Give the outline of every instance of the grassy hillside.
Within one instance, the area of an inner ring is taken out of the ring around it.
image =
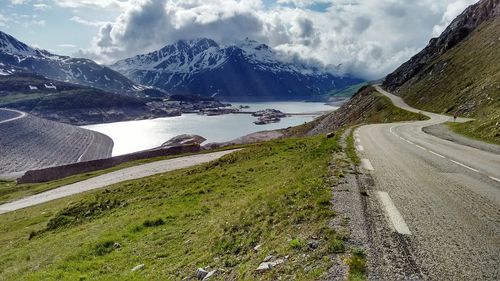
[[[357,92],[364,86],[368,85],[370,83],[368,82],[361,82],[363,83],[356,84],[346,88],[339,90],[334,90],[328,93],[329,96],[342,97],[350,97],[354,95]]]
[[[407,82],[398,90],[399,94],[411,105],[425,110],[449,114],[457,113],[462,116],[477,118],[476,121],[450,127],[456,131],[474,137],[493,142],[500,142],[500,53],[499,49],[500,41],[500,18],[496,18],[482,24],[463,41],[455,47],[445,53],[422,70],[420,74]]]
[[[348,102],[344,104],[337,110],[331,113],[324,115],[305,125],[294,128],[290,131],[297,135],[314,135],[320,133],[326,133],[337,130],[343,127],[357,125],[372,123],[385,123],[415,120],[425,120],[429,118],[424,115],[407,111],[394,106],[390,99],[381,94],[372,86],[365,86],[358,91]]]
[[[331,187],[336,180],[335,172],[328,170],[332,154],[339,151],[338,141],[322,136],[309,138],[280,140],[254,146],[205,165],[115,185],[105,189],[59,200],[13,213],[0,215],[0,280],[52,280],[56,279],[75,280],[93,279],[150,280],[179,280],[194,273],[197,267],[217,268],[219,273],[215,280],[251,280],[255,279],[274,280],[279,276],[287,280],[312,280],[323,276],[329,267],[329,255],[343,251],[343,237],[327,227],[329,221],[334,215],[330,205]],[[289,259],[271,271],[262,275],[255,273],[257,267],[267,255]],[[307,246],[315,238],[319,241],[318,248],[313,250]],[[145,267],[133,273],[130,269],[143,263]],[[256,245],[263,245],[257,250],[253,250]]]
[[[328,272],[339,265],[332,261],[339,255],[349,268],[349,280],[363,280],[366,263],[362,249],[346,249],[345,243],[348,233],[338,233],[328,226],[335,215],[331,204],[333,187],[344,176],[347,159],[343,156],[338,142],[342,133],[338,130],[335,138],[327,138],[323,135],[284,139],[247,146],[244,150],[204,165],[113,185],[104,189],[89,192],[6,214],[0,215],[0,280],[94,280],[179,280],[193,275],[198,267],[217,269],[218,273],[213,280],[312,280],[325,279]],[[322,117],[313,122],[289,130],[290,135],[318,134],[357,124],[423,119],[423,115],[407,112],[393,106],[390,100],[379,94],[371,87],[365,87],[337,112]],[[9,198],[93,176],[85,174],[38,186],[27,186],[20,191],[9,182],[0,183],[1,198]],[[281,258],[285,261],[266,273],[258,273],[254,270],[268,256],[272,256],[272,261]],[[351,158],[355,158],[351,135],[347,153]],[[145,265],[138,270],[131,270],[138,265]]]

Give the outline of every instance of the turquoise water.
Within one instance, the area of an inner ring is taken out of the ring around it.
[[[266,130],[271,130],[289,127],[299,125],[312,120],[316,115],[293,116],[281,119],[281,122],[264,125],[256,125],[252,123],[257,119],[248,114],[231,114],[215,116],[206,116],[195,114],[186,114],[176,117],[158,118],[149,120],[129,121],[84,126],[84,128],[100,132],[107,135],[112,138],[114,142],[113,155],[115,156],[156,147],[160,145],[171,138],[181,134],[196,134],[202,136],[208,140],[204,143],[228,141],[254,132]],[[290,102],[273,102],[271,103],[244,103],[251,107],[245,111],[254,111],[267,108],[273,108],[281,110],[288,113],[308,113],[329,110],[334,110],[337,108],[320,103]]]

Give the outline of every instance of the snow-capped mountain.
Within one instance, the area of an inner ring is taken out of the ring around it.
[[[31,47],[9,35],[0,31],[0,75],[8,75],[17,72],[32,73],[42,75],[48,78],[56,80],[75,83],[94,87],[114,92],[131,92],[140,87],[133,82],[121,74],[107,67],[100,65],[89,59],[75,58],[53,54],[47,51]]]
[[[320,95],[332,90],[344,87],[361,82],[359,78],[337,77],[329,73],[305,66],[285,62],[279,59],[278,54],[268,46],[248,39],[236,44],[223,46],[210,39],[203,38],[194,40],[182,40],[153,52],[118,61],[110,67],[116,70],[136,82],[145,85],[157,87],[173,93],[183,93],[198,94],[208,96],[216,96],[221,99],[240,100],[276,100],[305,99]]]

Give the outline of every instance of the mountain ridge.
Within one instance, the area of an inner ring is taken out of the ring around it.
[[[439,37],[432,38],[426,47],[411,58],[411,59],[404,63],[393,72],[387,75],[382,85],[388,90],[392,91],[396,90],[406,82],[417,75],[426,65],[430,63],[438,57],[454,47],[465,39],[482,23],[490,19],[500,16],[500,11],[499,0],[483,0],[470,6],[451,22],[449,26],[445,29]]]
[[[500,143],[500,81],[500,52],[498,46],[500,46],[500,0],[482,0],[470,6],[452,22],[438,38],[431,39],[429,45],[386,77],[383,86],[390,91],[402,97],[409,105],[423,110],[446,114],[463,116],[475,118],[474,121],[458,124],[449,124],[451,129],[466,136],[498,144]]]
[[[109,66],[137,83],[160,88],[173,93],[192,93],[211,96],[216,95],[224,98],[237,99],[304,99],[324,94],[335,88],[344,88],[363,80],[347,76],[338,77],[314,67],[289,63],[281,60],[276,52],[266,45],[249,39],[233,44],[222,45],[209,38],[199,38],[191,40],[180,40],[172,44],[167,45],[159,50],[118,61]]]
[[[105,66],[100,65],[92,60],[84,58],[75,58],[54,54],[46,50],[31,47],[10,35],[0,31],[0,75],[8,75],[17,72],[24,72],[42,75],[48,78],[61,81],[68,82],[89,86],[116,93],[131,93],[143,89],[121,74]]]

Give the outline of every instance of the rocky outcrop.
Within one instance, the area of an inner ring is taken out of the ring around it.
[[[282,120],[280,119],[283,118],[287,116],[287,115],[279,110],[273,109],[264,109],[266,110],[261,110],[256,112],[251,115],[258,118],[258,120],[254,122],[257,125],[263,125],[271,123],[276,123]]]
[[[197,135],[186,134],[182,134],[175,137],[162,144],[162,147],[178,146],[185,145],[190,145],[194,144],[199,145],[205,141],[207,140],[201,136]]]
[[[306,135],[326,134],[339,129],[346,125],[358,123],[361,120],[367,117],[377,106],[376,100],[379,98],[373,94],[374,88],[370,86],[365,86],[356,93],[347,103],[343,104],[340,108],[333,112],[319,117],[313,121],[314,125],[310,131]]]
[[[383,83],[383,87],[390,91],[394,91],[406,82],[416,76],[429,64],[437,58],[458,44],[463,40],[482,23],[493,18],[500,16],[500,0],[482,0],[477,3],[469,7],[451,23],[439,37],[431,39],[425,48],[402,65],[392,73],[388,75]]]

